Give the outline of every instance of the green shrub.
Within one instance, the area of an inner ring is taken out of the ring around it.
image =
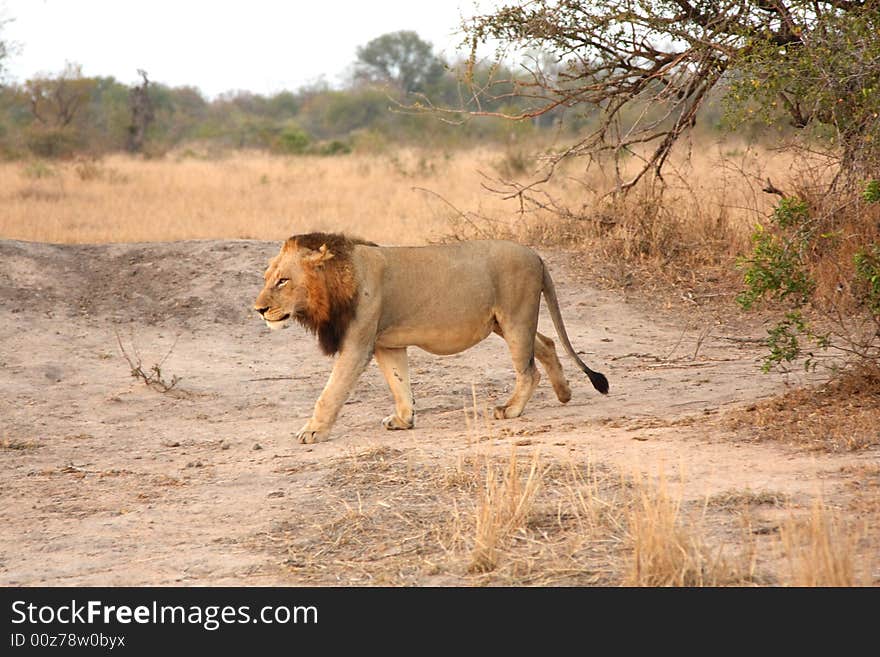
[[[39,157],[50,158],[71,158],[81,146],[79,138],[70,130],[62,128],[48,128],[36,127],[28,130],[26,137],[26,144],[31,153]]]
[[[752,236],[752,252],[747,256],[739,259],[737,265],[743,271],[744,288],[735,299],[743,309],[749,310],[759,301],[789,302],[795,308],[785,313],[782,319],[768,330],[767,344],[769,351],[761,367],[765,372],[792,362],[802,354],[802,339],[811,339],[821,343],[827,343],[825,336],[815,336],[800,310],[808,302],[816,287],[815,282],[808,271],[805,255],[812,233],[809,229],[809,210],[806,203],[796,198],[783,197],[771,214],[771,224],[768,228],[758,224]],[[809,358],[804,366],[809,368],[813,361]]]
[[[801,311],[809,305],[837,308],[829,317],[839,339],[846,343],[842,350],[866,359],[876,358],[879,331],[867,340],[845,330],[846,321],[840,313],[841,298],[817,300],[817,276],[827,275],[829,259],[839,258],[833,269],[837,272],[836,296],[849,288],[855,307],[865,310],[880,330],[880,243],[873,242],[866,245],[867,229],[861,234],[851,229],[841,231],[844,217],[834,218],[835,211],[816,212],[821,220],[814,219],[807,203],[795,197],[783,197],[774,209],[766,226],[758,224],[752,236],[752,251],[736,263],[743,272],[744,288],[735,299],[746,311],[763,301],[787,304],[789,308],[778,322],[768,330],[767,343],[769,350],[762,367],[766,371],[793,361],[802,356],[805,341],[824,349],[830,345],[828,334],[817,334]],[[871,212],[860,200],[869,204],[880,202],[880,184],[873,180],[866,184],[860,195],[851,194],[845,204],[833,196],[838,212],[847,208],[849,225],[866,226],[871,222]],[[855,242],[856,249],[850,263],[839,256],[841,244]],[[807,368],[816,365],[811,353],[804,363]]]
[[[859,285],[859,299],[876,318],[880,319],[880,244],[875,243],[856,253],[854,257],[855,270]]]
[[[862,195],[864,201],[870,204],[880,202],[880,181],[876,180],[870,180],[866,185]]]
[[[292,155],[305,153],[310,143],[310,139],[307,133],[300,129],[295,127],[285,127],[277,136],[274,141],[272,150],[278,153]]]
[[[332,156],[352,153],[352,147],[346,142],[339,140],[333,140],[316,145],[314,152],[319,155],[326,156]]]
[[[781,228],[803,227],[809,219],[809,211],[807,203],[797,198],[782,197],[772,214],[772,220]]]
[[[744,309],[750,310],[758,300],[770,300],[783,301],[790,297],[794,297],[796,305],[803,305],[809,297],[815,287],[814,282],[804,268],[804,264],[800,256],[800,243],[797,239],[772,233],[759,224],[752,235],[753,250],[750,255],[739,259],[738,267],[744,270],[744,281],[746,288],[735,299]]]

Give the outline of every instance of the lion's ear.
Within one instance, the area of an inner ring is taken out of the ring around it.
[[[318,250],[310,251],[305,255],[303,257],[303,262],[310,264],[314,266],[319,266],[334,257],[334,254],[327,248],[326,244],[323,244]]]

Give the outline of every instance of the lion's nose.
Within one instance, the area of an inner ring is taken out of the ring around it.
[[[254,309],[262,316],[268,311],[269,307],[255,307]]]

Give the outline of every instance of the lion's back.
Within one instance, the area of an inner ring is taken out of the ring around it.
[[[540,257],[530,249],[512,242],[492,240],[421,247],[382,247],[373,254],[373,261],[381,263],[381,274],[373,282],[374,289],[368,284],[364,286],[362,301],[371,298],[382,305],[378,329],[388,343],[433,344],[438,346],[427,350],[437,353],[455,353],[461,345],[478,341],[493,329],[495,317],[500,309],[520,303],[526,298],[537,304],[542,284],[543,267]]]
[[[418,247],[381,247],[384,263],[382,287],[404,297],[406,303],[426,303],[457,306],[489,303],[503,288],[515,285],[524,279],[541,279],[542,265],[540,257],[529,248],[512,242],[500,240],[484,240]]]

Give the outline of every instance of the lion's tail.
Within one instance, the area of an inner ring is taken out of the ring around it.
[[[589,378],[595,389],[603,394],[607,394],[609,390],[609,384],[607,378],[601,373],[591,370],[577,355],[569,340],[561,315],[554,285],[546,266],[542,261],[543,271],[543,293],[556,331],[566,352],[580,367]]]

